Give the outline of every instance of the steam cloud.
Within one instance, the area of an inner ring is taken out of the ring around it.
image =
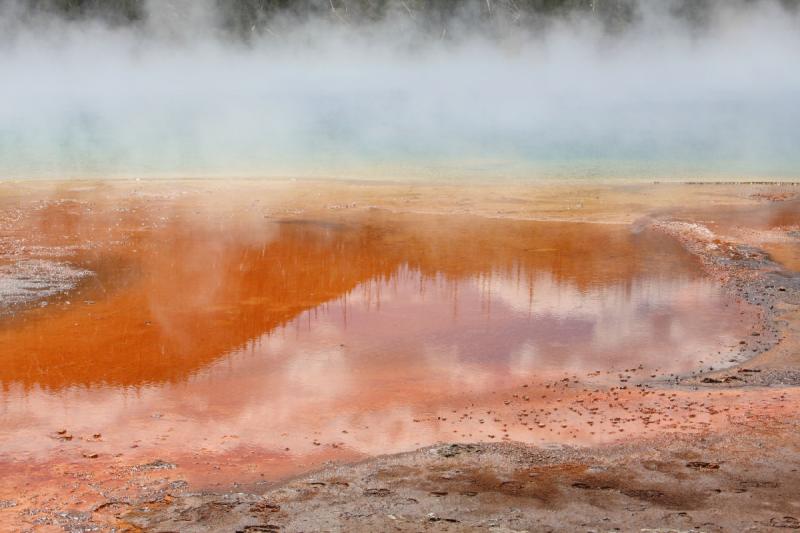
[[[525,28],[504,20],[484,32],[468,10],[452,19],[438,36],[423,30],[417,20],[401,10],[376,22],[351,25],[331,17],[280,19],[247,42],[232,40],[222,29],[212,1],[150,1],[144,25],[111,25],[98,21],[71,21],[45,16],[22,18],[16,3],[0,4],[0,178],[155,176],[432,176],[460,177],[613,176],[669,177],[745,175],[795,179],[800,173],[800,19],[796,12],[768,2],[719,4],[702,25],[692,25],[671,15],[666,2],[641,2],[636,23],[612,34],[588,14],[569,16]]]

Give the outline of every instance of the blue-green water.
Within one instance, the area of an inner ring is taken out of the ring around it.
[[[800,179],[800,21],[780,13],[729,24],[702,39],[661,31],[634,33],[613,42],[572,29],[514,43],[479,40],[412,48],[401,46],[384,35],[320,37],[311,46],[302,39],[265,41],[243,48],[212,40],[176,45],[110,29],[67,31],[49,39],[29,33],[0,46],[0,178],[222,176],[448,177],[533,178],[546,177],[676,179],[754,177],[774,179]]]
[[[0,124],[0,175],[7,178],[90,176],[242,175],[251,176],[334,176],[384,174],[399,176],[476,175],[507,177],[573,176],[584,177],[621,175],[648,178],[731,176],[800,177],[800,97],[779,94],[762,103],[750,101],[701,103],[697,102],[598,106],[581,110],[556,110],[545,119],[524,108],[511,121],[503,117],[514,102],[436,112],[393,109],[393,102],[379,96],[363,102],[348,96],[333,97],[311,109],[303,109],[304,102],[249,101],[244,103],[227,102],[218,107],[200,103],[160,102],[156,105],[119,101],[119,108],[100,108],[84,103],[67,110],[39,110],[18,113]]]

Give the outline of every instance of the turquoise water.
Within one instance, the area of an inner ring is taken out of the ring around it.
[[[740,101],[705,103],[599,106],[563,116],[563,120],[538,118],[530,111],[511,122],[501,116],[512,103],[448,113],[405,115],[378,97],[364,103],[348,97],[333,98],[311,110],[291,110],[304,102],[227,104],[220,107],[186,104],[172,106],[119,102],[125,108],[99,108],[85,103],[69,110],[22,112],[0,124],[0,175],[5,177],[221,175],[306,176],[365,175],[380,173],[403,175],[477,175],[518,177],[557,176],[592,177],[621,175],[654,178],[731,175],[789,178],[800,177],[800,106],[795,95],[780,95],[766,102]]]
[[[750,177],[781,179],[800,179],[800,71],[795,50],[800,49],[800,18],[782,13],[762,16],[752,13],[745,19],[722,26],[704,38],[661,28],[609,40],[575,28],[513,43],[480,40],[416,47],[401,46],[385,35],[315,35],[313,45],[303,35],[242,48],[211,40],[180,46],[110,29],[66,30],[47,41],[39,34],[25,35],[10,44],[0,41],[0,178],[72,177],[251,176],[514,178],[529,179],[544,177],[678,179]]]

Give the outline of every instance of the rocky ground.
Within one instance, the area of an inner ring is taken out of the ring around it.
[[[513,443],[433,446],[405,454],[379,458],[359,464],[327,469],[284,484],[263,494],[189,494],[167,504],[151,504],[124,517],[131,527],[154,531],[589,531],[764,531],[800,528],[800,457],[797,446],[797,421],[763,419],[751,422],[759,427],[758,431],[695,438],[667,437],[651,441],[593,449],[558,447],[543,449]]]

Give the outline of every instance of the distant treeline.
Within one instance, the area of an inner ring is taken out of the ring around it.
[[[457,20],[475,22],[499,20],[518,25],[531,25],[543,20],[577,14],[587,14],[595,17],[609,29],[621,29],[635,21],[648,0],[0,0],[0,6],[14,4],[19,15],[28,16],[44,13],[69,20],[100,19],[112,24],[127,25],[142,23],[152,16],[154,4],[158,6],[156,12],[168,9],[180,10],[182,5],[205,1],[214,11],[221,29],[243,37],[262,32],[277,18],[287,16],[294,20],[324,17],[344,23],[356,23],[381,20],[392,15],[406,16],[431,29],[446,27],[448,21]],[[666,2],[672,15],[693,25],[701,25],[706,22],[716,6],[735,3],[737,0],[674,0]],[[800,0],[778,0],[784,8],[795,10],[800,4]],[[741,5],[756,4],[763,0],[738,0]]]

